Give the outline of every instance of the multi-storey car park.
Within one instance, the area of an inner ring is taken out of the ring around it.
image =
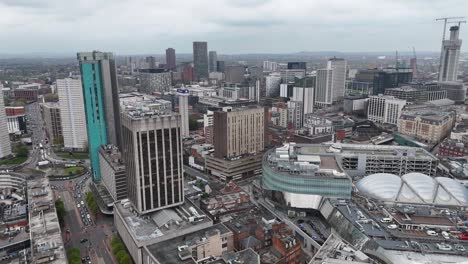
[[[457,180],[435,175],[439,160],[424,149],[411,147],[340,144],[290,144],[266,153],[263,160],[263,171],[262,184],[265,201],[261,203],[289,220],[293,214],[299,218],[291,218],[302,231],[307,230],[305,223],[318,223],[317,216],[337,234],[356,249],[364,252],[373,259],[378,259],[385,263],[463,263],[468,255],[468,217],[466,213],[468,202],[468,190]],[[351,188],[349,190],[341,185],[346,178]]]
[[[264,191],[270,199],[288,207],[317,209],[320,205],[324,198],[339,199],[351,199],[352,177],[361,177],[369,174],[380,173],[391,173],[399,176],[412,172],[423,173],[434,177],[438,162],[437,158],[422,148],[394,146],[359,145],[353,144],[300,144],[290,143],[283,146],[267,152],[263,158],[263,174],[262,183]]]

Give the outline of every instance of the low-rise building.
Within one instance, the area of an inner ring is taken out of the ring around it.
[[[7,119],[8,133],[12,134],[13,133],[24,133],[27,131],[26,124],[25,114],[25,110],[23,106],[14,107],[8,106],[9,107],[5,107],[5,110]]]
[[[465,142],[461,140],[451,139],[445,139],[439,146],[438,151],[438,155],[444,157],[463,157],[468,156],[468,143],[466,140]]]
[[[178,236],[172,239],[148,246],[143,251],[143,263],[148,264],[182,263],[199,263],[202,261],[214,261],[218,259],[222,259],[223,254],[233,251],[233,235],[231,231],[222,224],[219,224],[189,233],[183,236]]]
[[[444,112],[422,111],[405,111],[400,116],[398,120],[398,132],[402,134],[412,136],[421,141],[428,143],[437,143],[444,139],[450,133],[455,121],[455,112]]]
[[[107,190],[112,197],[114,201],[119,201],[123,199],[127,198],[128,194],[127,187],[127,179],[126,175],[125,166],[122,161],[121,154],[116,146],[110,145],[102,146],[99,150],[99,158],[102,181]]]
[[[397,125],[398,119],[401,113],[403,108],[406,104],[406,100],[399,99],[393,96],[378,94],[380,95],[374,96],[370,96],[369,98],[368,115],[368,119],[374,122],[380,123],[384,123],[388,124]]]
[[[159,257],[151,256],[156,253],[156,250],[150,250],[150,248],[158,248],[158,245],[167,245],[160,243],[176,238],[180,241],[194,233],[209,228],[213,226],[213,221],[208,217],[188,199],[181,205],[148,213],[144,215],[137,215],[132,207],[129,200],[125,199],[115,204],[114,211],[114,220],[115,226],[130,255],[135,263],[178,263],[178,253],[174,255],[174,262],[158,261]],[[172,242],[167,244],[178,252],[177,246],[181,246],[180,244]],[[170,253],[159,249],[158,250],[162,255]]]

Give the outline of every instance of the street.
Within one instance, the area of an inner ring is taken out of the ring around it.
[[[97,218],[92,217],[92,221],[85,221],[89,212],[85,202],[83,206],[80,201],[84,201],[84,196],[89,177],[83,176],[69,181],[58,181],[52,182],[58,197],[63,200],[66,209],[65,226],[63,231],[64,237],[64,241],[66,248],[79,248],[82,257],[90,256],[92,263],[113,263],[110,250],[106,245],[106,240],[111,239],[113,228],[113,218],[105,215],[99,214]],[[84,210],[85,214],[83,218],[81,214]],[[80,210],[77,206],[78,202],[80,205]],[[77,190],[81,190],[79,196]]]
[[[51,181],[50,184],[54,192],[55,199],[61,199],[64,203],[66,214],[64,218],[64,226],[62,230],[63,239],[66,249],[73,248],[79,248],[82,259],[82,263],[114,263],[110,250],[106,245],[107,240],[111,239],[113,232],[113,218],[100,214],[96,218],[89,213],[84,197],[86,192],[89,190],[87,186],[90,182],[88,175],[86,174],[71,180],[55,181]],[[32,132],[31,139],[33,147],[27,161],[23,167],[28,168],[35,169],[38,161],[47,160],[54,164],[63,163],[77,163],[79,160],[65,160],[56,156],[46,139],[43,122],[40,111],[39,104],[36,102],[25,106],[27,120],[28,130]],[[82,165],[88,167],[90,160],[86,160]],[[42,148],[38,147],[41,143]],[[89,256],[89,260],[85,257]]]

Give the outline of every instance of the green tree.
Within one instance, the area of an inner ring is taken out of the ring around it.
[[[63,225],[64,219],[65,214],[66,216],[66,212],[65,208],[64,203],[62,200],[58,199],[59,200],[55,201],[55,209],[56,207],[57,214],[59,221],[60,224]]]
[[[22,145],[17,148],[16,152],[16,156],[19,157],[24,157],[24,158],[28,157],[28,155],[29,151],[28,151],[27,147],[22,144]]]
[[[190,116],[189,119],[189,130],[197,130],[199,126],[198,122],[196,118],[192,116]]]
[[[80,250],[77,248],[69,248],[71,249],[67,250],[67,254],[68,262],[71,264],[81,264],[81,259]]]
[[[54,138],[53,143],[55,145],[63,145],[64,141],[63,136],[58,136]]]
[[[122,256],[119,260],[119,264],[130,264],[131,262],[130,257],[128,253],[124,253],[126,254]]]
[[[59,95],[55,94],[49,93],[51,94],[46,94],[44,97],[45,101],[48,102],[57,102],[58,100],[58,96]]]

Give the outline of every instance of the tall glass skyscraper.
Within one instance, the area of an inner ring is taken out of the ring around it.
[[[195,77],[194,75],[196,81],[204,80],[208,80],[209,76],[208,69],[208,61],[207,42],[202,42],[196,41],[198,42],[193,42],[193,50],[194,72]]]
[[[86,120],[88,136],[88,143],[90,156],[92,175],[94,181],[101,181],[99,158],[99,149],[101,145],[112,144],[121,147],[121,133],[118,91],[116,74],[115,63],[112,53],[94,51],[92,52],[81,52],[76,55],[80,65],[84,103],[85,105]]]

